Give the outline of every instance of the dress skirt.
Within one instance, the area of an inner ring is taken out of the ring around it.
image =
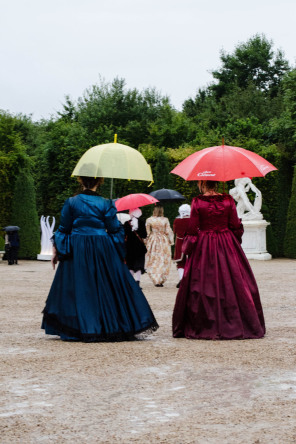
[[[95,235],[71,234],[71,241],[72,257],[59,263],[43,312],[43,318],[42,327],[47,334],[59,335],[63,340],[78,340],[86,342],[131,340],[136,335],[145,331],[149,332],[158,328],[156,320],[144,295],[120,257],[110,236],[103,230],[102,235]]]
[[[237,239],[229,229],[213,231],[209,230],[200,231],[192,252],[185,265],[184,274],[177,296],[173,316],[173,337],[185,337],[189,339],[236,339],[259,338],[264,336],[265,330],[264,318],[257,285],[248,261]]]

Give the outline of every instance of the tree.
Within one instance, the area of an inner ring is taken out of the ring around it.
[[[158,147],[174,148],[178,148],[185,143],[190,142],[196,138],[196,134],[198,130],[197,125],[184,113],[178,112],[171,107],[169,103],[167,103],[160,109],[159,116],[155,121],[150,122],[149,127],[149,137],[148,139],[151,144]]]
[[[153,189],[156,190],[163,188],[170,188],[171,182],[171,177],[169,173],[170,173],[171,169],[168,158],[163,148],[156,151],[156,164],[154,172],[154,182]]]
[[[38,164],[38,171],[37,175],[38,179],[37,187],[38,197],[38,209],[40,214],[44,214],[56,217],[58,222],[61,209],[65,200],[77,191],[78,187],[76,178],[70,178],[76,164],[84,152],[90,147],[87,142],[87,135],[85,130],[76,122],[71,122],[61,119],[55,122],[48,122],[45,135],[42,146],[42,150],[38,155],[36,161]]]
[[[246,88],[252,82],[260,91],[269,91],[272,95],[276,95],[278,90],[279,85],[284,75],[289,69],[288,63],[284,58],[283,52],[279,50],[275,53],[272,48],[273,44],[272,41],[268,41],[264,35],[257,34],[246,42],[238,45],[232,54],[228,54],[224,51],[221,52],[222,67],[218,70],[212,72],[213,77],[219,82],[211,86],[217,97],[220,98],[231,89],[235,86],[242,88]]]
[[[120,142],[129,144],[133,147],[137,148],[139,144],[148,141],[149,133],[148,129],[151,122],[157,119],[163,106],[166,106],[168,99],[162,96],[154,89],[146,89],[140,93],[137,89],[127,89],[125,83],[124,79],[115,78],[111,84],[101,80],[100,84],[94,85],[88,89],[82,97],[78,99],[77,108],[77,120],[90,136],[90,146],[98,144],[112,142],[114,133],[117,133]]]
[[[282,86],[283,94],[283,99],[284,109],[280,116],[276,116],[271,122],[271,135],[278,140],[289,158],[294,162],[296,161],[296,69],[294,69],[285,76]]]
[[[286,232],[284,246],[284,255],[287,257],[296,259],[296,166],[294,166],[294,171],[292,189],[289,205],[287,217]]]
[[[36,259],[37,254],[40,252],[40,236],[39,221],[36,206],[36,197],[33,178],[28,170],[23,170],[18,175],[15,185],[12,203],[12,207],[11,224],[16,225],[20,227],[20,245],[19,256],[28,259]]]

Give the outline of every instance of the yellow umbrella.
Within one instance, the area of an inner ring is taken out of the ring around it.
[[[134,180],[141,180],[153,182],[153,178],[150,165],[147,163],[143,155],[135,149],[123,144],[116,143],[117,135],[115,135],[114,143],[103,144],[95,146],[87,150],[81,157],[73,171],[72,176],[104,177]],[[111,185],[111,198],[112,196],[112,183]]]

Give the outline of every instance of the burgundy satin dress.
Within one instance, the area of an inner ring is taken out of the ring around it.
[[[179,262],[176,262],[177,268],[185,268],[186,256],[182,254],[182,246],[184,237],[188,227],[189,220],[188,216],[187,218],[177,218],[174,220],[173,227],[173,231],[176,236],[175,245],[174,255],[173,259]]]
[[[234,200],[229,194],[206,196],[201,195],[193,199],[189,227],[187,231],[192,243],[192,251],[186,262],[183,276],[177,296],[173,314],[173,334],[174,338],[183,337],[190,339],[254,339],[263,337],[265,333],[265,323],[258,288],[252,271],[248,261],[240,245],[243,232],[241,221],[238,217]]]

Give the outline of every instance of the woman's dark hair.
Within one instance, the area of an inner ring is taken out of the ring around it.
[[[218,190],[218,186],[219,182],[217,181],[206,180],[202,180],[201,183],[201,189],[204,190],[212,191],[216,191]]]
[[[80,176],[79,175],[78,180],[86,189],[91,189],[102,184],[104,180],[103,178],[99,177],[97,178],[85,176]]]

